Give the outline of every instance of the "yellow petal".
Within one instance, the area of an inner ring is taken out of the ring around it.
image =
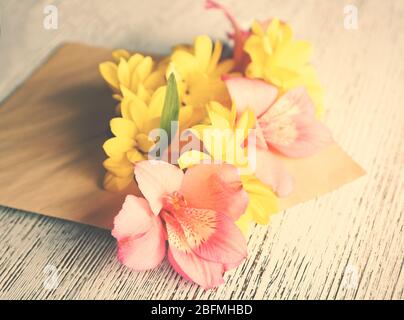
[[[268,37],[270,42],[270,46],[273,48],[275,48],[278,44],[279,39],[280,41],[280,23],[279,19],[275,19],[277,18],[273,19],[272,19],[266,30],[266,34]]]
[[[247,67],[245,73],[248,78],[256,78],[263,79],[264,77],[264,72],[263,68],[259,65],[252,62]]]
[[[127,187],[132,183],[133,183],[133,178],[131,177],[120,178],[108,172],[107,172],[104,178],[103,185],[106,190],[114,192],[118,192],[123,190]]]
[[[186,77],[189,73],[197,71],[199,69],[197,60],[191,53],[183,51],[184,50],[175,50],[171,57],[171,60],[177,71],[184,77]]]
[[[144,56],[138,53],[136,53],[130,57],[128,61],[129,66],[130,70],[134,70],[137,66],[144,58]]]
[[[136,93],[138,98],[145,102],[149,102],[151,98],[149,91],[145,88],[143,84],[139,83],[137,87],[137,89]]]
[[[141,60],[137,66],[135,71],[138,77],[139,81],[143,82],[149,74],[150,74],[153,67],[153,62],[152,58],[148,56]]]
[[[131,99],[127,98],[123,98],[123,99],[120,104],[120,109],[119,109],[123,118],[131,120],[133,120],[131,115],[130,108],[130,103]]]
[[[220,41],[216,41],[215,44],[214,48],[208,67],[207,72],[210,73],[214,71],[220,59],[222,51],[222,44]]]
[[[254,20],[252,24],[252,25],[251,29],[253,33],[257,35],[262,36],[264,35],[264,31],[263,31],[261,23],[257,22],[259,21]]]
[[[159,117],[149,118],[148,119],[148,120],[144,122],[144,124],[142,132],[146,134],[149,134],[153,129],[160,128],[160,115]]]
[[[121,101],[123,97],[122,96],[121,94],[113,94],[113,96],[112,96],[115,100],[120,101]]]
[[[221,104],[215,101],[213,101],[207,106],[209,115],[214,115],[214,117],[219,117],[225,120],[226,120],[227,123],[225,127],[228,128],[227,124],[230,126],[232,119],[231,111],[226,107],[225,107]],[[220,120],[219,123],[220,124],[222,120]],[[212,121],[212,125],[215,126],[213,123]]]
[[[143,152],[147,154],[154,145],[155,144],[154,141],[149,138],[147,134],[141,133],[136,136],[136,140],[138,144],[139,149]]]
[[[133,164],[139,161],[145,160],[145,157],[136,149],[131,149],[133,150],[129,150],[126,155],[128,160]]]
[[[211,158],[208,154],[201,152],[197,150],[189,150],[191,151],[184,152],[178,159],[178,165],[179,165],[181,169],[185,169],[197,164],[199,164],[204,161],[209,160],[211,160]]]
[[[130,71],[128,63],[125,59],[121,58],[118,67],[118,77],[119,83],[128,88],[130,87]]]
[[[149,116],[150,118],[159,117],[161,116],[164,104],[165,96],[166,92],[166,88],[165,86],[157,89],[152,96],[149,105]]]
[[[123,49],[119,49],[112,52],[112,56],[116,62],[119,62],[121,58],[124,58],[125,60],[129,59],[130,55],[129,52]]]
[[[164,85],[165,81],[164,73],[160,71],[154,71],[148,76],[144,83],[145,88],[147,89],[154,90],[159,87],[163,85]]]
[[[268,64],[264,70],[264,77],[273,84],[281,88],[281,89],[285,88],[286,83],[292,79],[297,79],[299,78],[299,74],[296,70],[284,68],[280,67],[277,65]]]
[[[117,137],[124,137],[129,138],[133,140],[135,139],[137,133],[137,129],[133,121],[124,118],[118,117],[119,118],[115,118],[111,119],[110,124],[111,130],[113,134]]]
[[[311,44],[305,41],[292,41],[294,42],[289,41],[281,46],[277,51],[276,55],[274,56],[276,65],[283,68],[295,70],[300,71],[300,69],[305,67],[309,62],[313,50]]]
[[[237,141],[241,144],[247,137],[249,133],[249,130],[253,129],[255,127],[256,119],[254,112],[250,109],[248,107],[248,109],[244,111],[240,118],[238,120],[236,126],[236,131]]]
[[[265,37],[262,39],[262,43],[264,51],[266,55],[272,55],[274,51],[275,48],[274,48],[272,43],[271,42],[269,37]]]
[[[140,99],[135,95],[129,99],[124,99],[125,103],[122,103],[122,113],[123,117],[133,120],[136,126],[138,132],[143,132],[146,124],[149,119],[148,113],[149,113],[147,105]]]
[[[250,214],[254,221],[260,224],[267,224],[271,215],[279,211],[278,204],[278,199],[272,190],[253,175],[249,175],[247,176],[241,176],[243,187],[247,193],[249,198],[248,206],[246,210],[246,214]]]
[[[281,21],[280,26],[281,35],[282,39],[280,39],[284,42],[290,41],[293,37],[293,31],[291,27],[287,24]]]
[[[244,44],[244,49],[249,55],[251,59],[253,64],[256,64],[259,68],[263,68],[265,64],[266,58],[266,54],[263,47],[263,39],[256,35],[253,35],[248,38]]]
[[[102,76],[109,85],[116,89],[119,89],[119,83],[117,73],[117,65],[111,62],[104,62],[99,65],[99,70]]]
[[[242,215],[235,223],[242,232],[245,237],[248,237],[249,231],[251,224],[252,218],[250,214],[248,213],[246,213]]]
[[[181,132],[184,129],[189,128],[192,124],[192,117],[194,109],[192,106],[183,106],[185,107],[181,107],[179,111],[179,122]]]
[[[128,88],[122,84],[120,86],[120,90],[122,94],[123,98],[133,98],[131,97],[135,96],[135,92]]]
[[[133,177],[133,173],[134,167],[132,163],[130,162],[125,158],[118,160],[111,158],[107,158],[103,163],[104,168],[116,176],[119,177],[123,178],[128,177]]]
[[[137,88],[140,83],[138,76],[136,72],[133,72],[131,75],[131,79],[130,81],[131,85],[130,90],[136,93],[137,93]]]
[[[180,50],[191,53],[193,52],[193,47],[191,45],[185,44],[177,44],[179,45],[175,45],[172,49],[172,51]]]
[[[204,122],[204,121],[207,117],[207,115],[206,108],[203,108],[193,107],[193,112],[190,121],[190,126],[194,126],[195,125],[204,123],[208,124],[210,122],[208,121]]]
[[[230,129],[230,111],[217,102],[213,101],[208,105],[208,112],[211,123],[212,123],[212,127],[216,129]]]
[[[119,159],[125,156],[125,153],[131,149],[135,147],[135,141],[131,139],[123,137],[115,137],[107,140],[103,145],[104,150],[107,155],[114,158]]]
[[[199,65],[200,70],[207,71],[211,57],[212,53],[212,43],[211,39],[207,36],[205,35],[201,35],[196,38],[194,48],[195,46],[195,56],[198,62],[198,67]]]
[[[230,59],[226,59],[228,60],[224,60],[218,64],[215,70],[214,75],[217,76],[221,76],[221,75],[229,73],[233,69],[235,65],[234,60]]]

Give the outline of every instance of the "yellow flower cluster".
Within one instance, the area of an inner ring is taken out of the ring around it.
[[[289,25],[273,18],[266,28],[261,23],[255,22],[252,24],[251,33],[244,45],[244,49],[248,54],[251,60],[247,67],[245,72],[248,77],[262,79],[278,87],[281,94],[290,89],[300,86],[305,86],[315,105],[317,115],[323,115],[323,91],[313,67],[309,62],[312,52],[312,48],[309,42],[303,41],[298,41],[293,38],[293,32]]]

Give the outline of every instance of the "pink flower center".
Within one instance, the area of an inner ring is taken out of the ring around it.
[[[163,210],[173,213],[177,211],[182,207],[186,207],[187,206],[187,202],[184,197],[180,192],[176,191],[174,191],[174,192],[163,197]]]

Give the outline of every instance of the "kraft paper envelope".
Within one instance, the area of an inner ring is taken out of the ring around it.
[[[110,59],[110,50],[78,44],[65,44],[14,93],[0,106],[0,204],[6,206],[105,228],[111,228],[114,215],[118,212],[125,195],[107,192],[102,189],[102,180],[104,173],[102,161],[106,158],[101,145],[110,134],[109,121],[114,115],[115,102],[111,97],[111,93],[98,72],[98,63]],[[295,190],[291,196],[281,200],[282,210],[336,189],[342,185],[361,176],[365,172],[335,143],[312,157],[298,160],[281,158],[295,179]],[[135,187],[133,192],[139,195],[139,191]]]

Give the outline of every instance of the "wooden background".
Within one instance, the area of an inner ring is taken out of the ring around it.
[[[231,8],[240,20],[247,23],[254,17],[261,19],[277,16],[291,23],[297,36],[311,41],[316,49],[313,61],[327,90],[325,121],[342,147],[367,170],[366,176],[332,193],[276,215],[269,227],[255,227],[249,239],[249,258],[244,264],[227,275],[226,284],[215,290],[205,291],[182,280],[165,261],[157,268],[148,272],[132,272],[119,264],[115,256],[115,243],[108,231],[7,208],[0,206],[0,299],[148,299],[152,298],[167,299],[223,298],[238,299],[404,299],[403,249],[404,245],[403,167],[404,161],[404,1],[277,0],[222,1]],[[191,42],[194,36],[204,33],[223,39],[229,26],[218,12],[205,12],[201,1],[180,0],[164,1],[124,0],[120,1],[72,0],[66,1],[0,0],[0,100],[4,99],[45,60],[50,51],[64,41],[80,41],[92,44],[165,54],[174,43]],[[44,6],[55,3],[59,13],[59,27],[56,31],[43,29]],[[357,31],[344,29],[344,6],[349,3],[357,5],[359,22]]]

